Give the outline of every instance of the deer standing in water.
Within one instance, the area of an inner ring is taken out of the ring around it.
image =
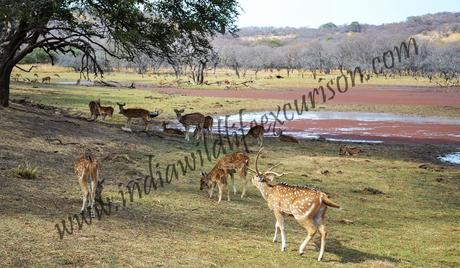
[[[176,114],[177,119],[185,128],[185,138],[188,142],[190,140],[189,136],[189,132],[190,126],[194,125],[195,127],[199,129],[199,136],[201,135],[203,138],[203,131],[202,131],[204,127],[205,117],[203,114],[199,113],[193,113],[182,115],[183,114],[185,110],[183,109],[179,110],[177,109],[173,109]],[[197,139],[199,138],[198,136]]]
[[[119,107],[119,113],[127,117],[127,123],[126,125],[129,129],[130,125],[130,122],[132,118],[142,118],[144,122],[146,132],[148,129],[148,124],[150,121],[149,119],[157,117],[160,113],[158,111],[154,112],[149,112],[148,110],[137,108],[132,108],[126,109],[123,107],[127,104],[123,103],[116,103]]]
[[[322,259],[324,253],[326,236],[325,217],[326,211],[328,207],[340,208],[340,206],[329,199],[326,194],[318,190],[304,186],[292,186],[284,183],[274,184],[269,183],[276,177],[281,177],[287,173],[279,174],[271,170],[277,165],[272,167],[263,173],[259,172],[258,165],[258,160],[262,149],[260,149],[256,157],[255,164],[255,171],[250,169],[254,174],[251,182],[258,188],[261,193],[263,198],[267,201],[268,206],[274,213],[276,219],[275,228],[275,234],[272,242],[277,242],[278,229],[280,229],[282,242],[281,247],[282,252],[286,250],[286,244],[284,220],[284,216],[288,215],[292,215],[301,226],[305,228],[307,232],[307,236],[299,248],[299,254],[302,255],[307,244],[319,230],[321,237],[321,246],[318,261]]]
[[[102,200],[101,193],[102,195],[103,185],[104,179],[100,180],[100,176],[101,166],[97,159],[91,154],[88,150],[84,155],[81,155],[79,159],[75,162],[74,167],[74,172],[76,175],[82,191],[83,197],[83,203],[81,208],[81,212],[83,215],[85,208],[86,204],[89,198],[89,205],[91,213],[91,217],[95,217],[94,208],[94,202]]]

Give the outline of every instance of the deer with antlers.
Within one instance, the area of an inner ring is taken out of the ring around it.
[[[340,208],[340,206],[329,199],[326,194],[318,190],[304,186],[292,186],[284,183],[274,184],[269,183],[276,177],[281,177],[287,173],[279,174],[271,170],[279,164],[273,166],[263,173],[259,172],[258,165],[258,161],[262,148],[261,148],[256,156],[255,165],[255,170],[249,169],[255,174],[251,182],[258,188],[264,198],[267,202],[268,206],[274,213],[276,219],[275,228],[275,234],[272,242],[277,242],[278,228],[281,232],[281,237],[282,241],[281,248],[282,252],[286,250],[286,244],[284,220],[284,215],[292,215],[301,226],[305,228],[307,232],[307,236],[299,248],[299,254],[302,255],[307,244],[319,230],[321,237],[321,246],[318,261],[322,259],[324,253],[326,236],[325,219],[326,211],[328,207]]]
[[[257,141],[257,143],[260,147],[263,146],[264,136],[264,127],[261,125],[257,125],[252,127],[251,127],[247,133],[248,134],[243,135],[241,139],[242,141],[247,139],[245,138],[249,136],[251,137]]]
[[[92,155],[90,151],[86,151],[84,155],[81,155],[79,159],[75,162],[74,167],[74,172],[76,175],[82,191],[83,197],[83,203],[81,208],[81,212],[83,215],[85,208],[86,204],[89,200],[89,206],[91,213],[91,217],[95,217],[94,208],[94,202],[102,200],[101,194],[102,194],[104,179],[100,180],[100,176],[101,166],[97,159]]]
[[[148,123],[151,121],[149,120],[156,117],[160,114],[158,111],[154,112],[150,112],[146,109],[134,108],[125,109],[124,106],[127,104],[123,103],[118,103],[117,101],[117,105],[119,106],[119,114],[121,114],[127,117],[127,123],[126,125],[129,129],[131,119],[134,118],[142,118],[144,122],[146,132],[148,129]]]
[[[205,117],[203,114],[199,113],[193,113],[182,115],[183,114],[185,110],[183,109],[179,110],[177,109],[173,109],[176,114],[177,119],[185,128],[185,138],[188,142],[190,140],[189,135],[189,130],[192,125],[196,126],[199,130],[200,135],[199,136],[203,137],[203,131],[202,131],[204,127]],[[199,138],[198,136],[197,139]]]

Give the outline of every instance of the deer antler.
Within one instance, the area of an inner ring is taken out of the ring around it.
[[[289,174],[289,172],[284,172],[280,174],[276,172],[270,171],[266,171],[264,174],[264,176],[269,177],[269,178],[272,177],[272,179],[269,180],[273,180],[273,176],[274,177],[281,177],[285,175]],[[266,176],[268,175],[273,175],[271,176]]]
[[[267,172],[270,171],[276,167],[282,164],[280,163],[282,162],[278,162],[278,163],[274,165],[267,170]]]

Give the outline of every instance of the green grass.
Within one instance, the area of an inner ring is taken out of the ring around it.
[[[291,218],[287,218],[287,252],[281,253],[279,243],[273,245],[274,217],[255,187],[249,186],[247,198],[233,197],[232,201],[219,204],[199,190],[199,168],[132,203],[125,208],[60,240],[54,226],[61,219],[78,212],[81,205],[81,193],[73,171],[73,162],[86,146],[95,149],[98,158],[103,160],[106,156],[125,155],[129,158],[108,158],[102,162],[102,175],[107,179],[104,195],[120,201],[118,184],[148,172],[147,155],[154,154],[160,170],[198,149],[196,144],[147,136],[142,133],[129,134],[104,124],[73,120],[77,125],[52,121],[56,117],[7,109],[2,111],[0,155],[4,169],[0,169],[0,199],[2,203],[0,224],[0,255],[2,266],[35,266],[58,267],[64,266],[165,267],[189,266],[260,267],[391,267],[456,267],[460,266],[459,183],[459,167],[443,166],[435,158],[438,154],[456,149],[448,146],[420,145],[362,145],[366,153],[356,157],[338,157],[338,144],[329,142],[303,141],[297,146],[267,139],[260,163],[262,169],[279,161],[283,164],[277,169],[290,172],[282,181],[294,184],[309,184],[327,192],[333,200],[343,206],[343,210],[328,209],[328,235],[324,262],[317,263],[318,250],[311,244],[302,258],[296,253],[307,233]],[[41,99],[77,110],[84,109],[87,104],[84,93],[88,91],[111,93],[106,98],[115,102],[121,93],[113,89],[64,88],[63,90],[47,89]],[[18,180],[10,176],[10,167],[16,166],[25,156],[40,167],[40,180]],[[67,142],[75,142],[80,145],[62,145],[47,142],[45,137],[51,134]],[[178,96],[178,100],[204,109],[207,104],[198,103],[195,99]],[[361,192],[366,186],[382,190],[384,195],[372,195]],[[123,93],[127,100],[142,104],[144,99]],[[240,103],[230,103],[226,109],[236,109]],[[214,165],[206,161],[203,169],[208,170]],[[427,162],[431,164],[425,169],[418,166]],[[343,224],[341,220],[350,220],[354,224]],[[29,92],[30,98],[38,98],[36,94]],[[255,154],[250,154],[252,167]],[[140,90],[137,94],[152,94]],[[329,175],[321,174],[328,169]],[[152,106],[163,105],[155,102]]]

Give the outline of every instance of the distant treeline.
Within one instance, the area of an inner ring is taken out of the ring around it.
[[[346,25],[325,24],[317,29],[309,28],[299,28],[249,27],[240,29],[237,36],[219,36],[213,40],[214,50],[204,53],[182,51],[175,56],[166,58],[153,58],[141,55],[130,62],[114,59],[101,54],[99,60],[107,71],[119,68],[134,68],[140,75],[149,71],[155,72],[161,67],[171,67],[176,75],[188,75],[196,83],[203,83],[203,74],[218,67],[232,68],[236,77],[245,77],[249,70],[257,78],[257,73],[261,70],[284,71],[288,77],[295,71],[299,74],[308,71],[314,73],[318,72],[327,73],[333,70],[354,68],[358,66],[366,73],[373,73],[373,58],[381,56],[382,51],[393,50],[395,46],[413,37],[417,42],[419,52],[417,56],[400,62],[390,72],[394,74],[404,74],[428,76],[441,74],[443,78],[453,79],[460,73],[460,13],[449,13],[445,12],[407,18],[405,22],[386,24],[378,26],[352,22]],[[80,70],[81,58],[69,55],[65,56],[57,55],[57,64]],[[37,52],[37,61],[44,59],[42,53]],[[33,58],[34,53],[28,59]]]

